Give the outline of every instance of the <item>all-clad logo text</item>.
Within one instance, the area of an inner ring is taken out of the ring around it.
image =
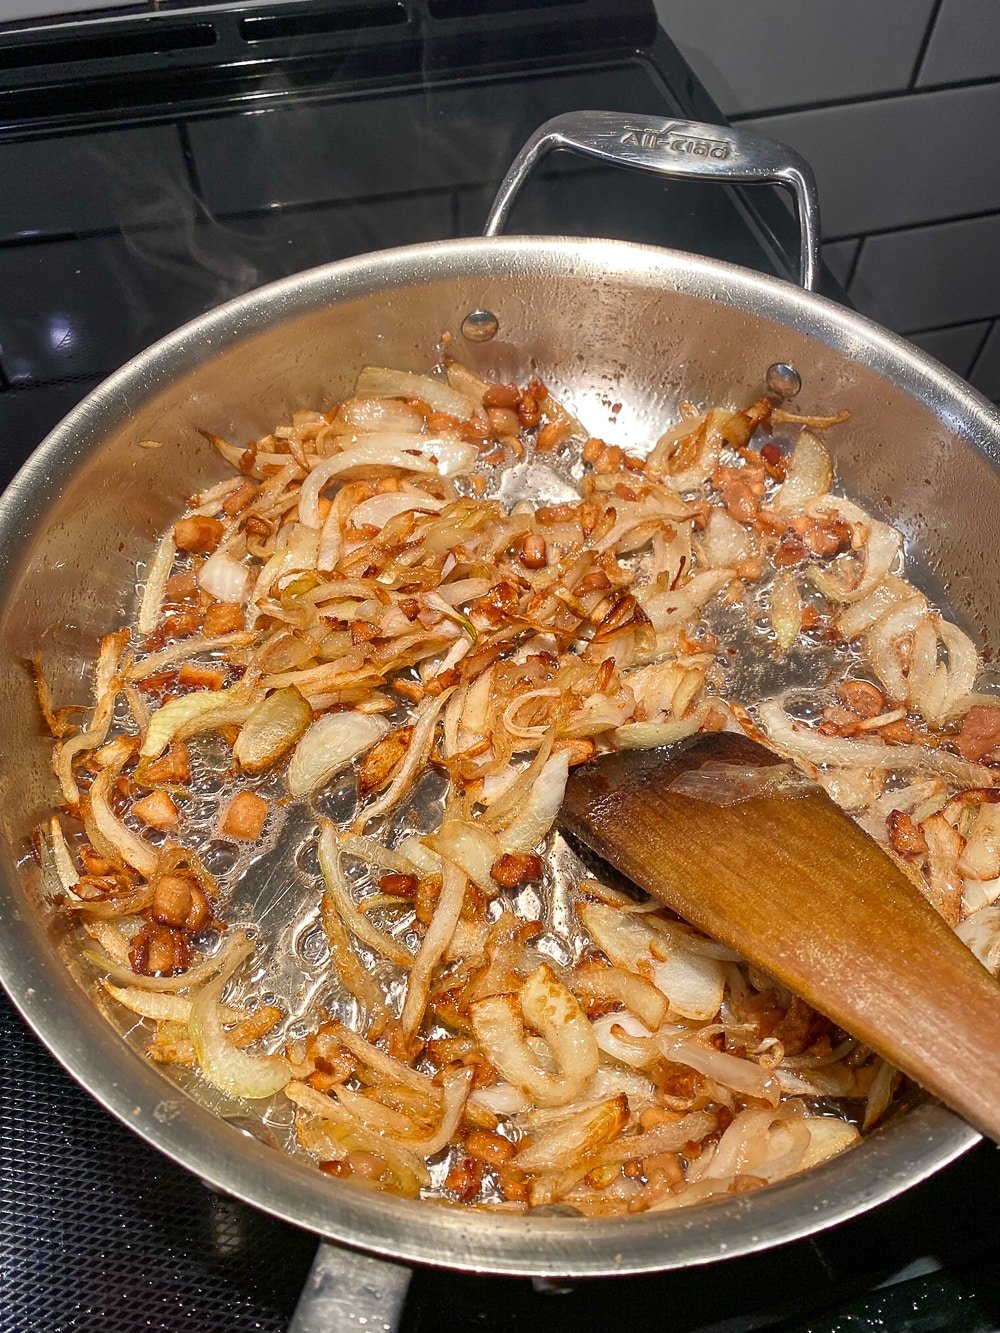
[[[730,144],[724,140],[695,136],[679,126],[671,126],[661,131],[651,131],[647,129],[627,127],[620,139],[622,145],[646,148],[666,147],[669,151],[696,156],[724,160],[730,156]]]

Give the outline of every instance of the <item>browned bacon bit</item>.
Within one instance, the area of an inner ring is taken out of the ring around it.
[[[248,507],[256,497],[259,489],[254,482],[247,480],[241,483],[226,498],[222,505],[223,512],[230,517],[235,517]]]
[[[273,531],[273,525],[266,519],[260,515],[256,514],[252,514],[247,517],[245,524],[245,531],[252,536],[258,536],[264,538],[270,536]]]
[[[415,874],[397,873],[389,873],[379,877],[379,889],[387,895],[411,899],[415,896],[418,885],[418,878]]]
[[[173,575],[168,579],[165,588],[165,603],[170,604],[186,601],[196,596],[199,592],[196,572],[192,568]]]
[[[518,435],[521,425],[516,413],[511,408],[489,408],[487,414],[490,431],[494,438],[513,438]]]
[[[802,562],[806,556],[806,550],[804,542],[799,536],[789,533],[782,538],[772,556],[773,563],[780,568],[792,566]]]
[[[218,690],[222,689],[226,678],[226,672],[224,667],[210,667],[192,663],[183,663],[178,672],[177,679],[180,686],[187,688]]]
[[[148,826],[160,830],[175,830],[181,821],[179,811],[170,796],[165,791],[157,790],[136,801],[132,806],[132,812]]]
[[[378,626],[373,623],[361,620],[351,621],[350,634],[352,644],[356,645],[369,642],[379,637],[381,632]]]
[[[720,491],[726,511],[740,523],[753,523],[757,517],[760,507],[759,501],[748,482],[740,478],[733,477],[723,481],[720,487]]]
[[[402,727],[384,737],[366,754],[361,762],[358,775],[358,791],[362,798],[380,789],[390,781],[407,751],[413,731],[413,727]]]
[[[876,717],[885,711],[885,699],[880,690],[870,682],[858,680],[846,680],[839,686],[838,695],[844,705],[861,718],[868,719]]]
[[[162,875],[156,882],[151,908],[152,919],[162,924],[195,932],[204,928],[211,918],[211,911],[204,891],[192,875]]]
[[[804,543],[812,553],[824,557],[833,556],[851,545],[852,531],[850,525],[837,518],[823,523],[817,522],[810,526],[803,534]]]
[[[454,1194],[463,1202],[467,1203],[475,1199],[481,1187],[484,1163],[473,1156],[457,1155],[445,1179],[444,1186],[445,1190]]]
[[[509,1139],[497,1133],[481,1129],[470,1131],[465,1142],[465,1149],[470,1155],[495,1167],[505,1165],[513,1156],[516,1145]]]
[[[914,731],[912,727],[906,720],[901,719],[880,728],[879,733],[883,740],[891,744],[907,744],[913,741]]]
[[[773,442],[769,442],[762,447],[760,451],[760,455],[763,461],[773,468],[783,461],[783,456],[779,445]]]
[[[544,567],[547,562],[547,544],[544,537],[536,533],[527,533],[521,545],[520,562],[527,569],[536,570]]]
[[[221,836],[247,841],[254,841],[260,838],[268,812],[268,803],[262,796],[249,791],[244,791],[234,798],[222,815],[219,832]]]
[[[540,403],[548,399],[549,393],[547,386],[539,379],[533,375],[526,387],[526,391],[531,395]]]
[[[774,406],[771,400],[765,397],[758,400],[744,411],[733,414],[722,423],[719,434],[732,446],[746,446],[756,429],[770,419]]]
[[[190,757],[187,744],[183,741],[177,741],[159,758],[140,765],[135,777],[140,784],[147,787],[156,787],[174,784],[186,784],[190,777]]]
[[[244,628],[244,608],[238,604],[219,602],[207,607],[204,613],[203,628],[207,637],[215,637],[239,631]]]
[[[886,817],[886,824],[889,841],[896,852],[905,857],[915,857],[925,855],[929,849],[923,830],[906,812],[895,810]]]
[[[572,433],[572,426],[565,420],[549,421],[539,430],[536,442],[536,452],[548,452],[566,442]]]
[[[521,394],[520,399],[515,409],[522,425],[527,429],[535,427],[540,422],[540,409],[537,399],[531,394],[526,392]]]
[[[570,503],[562,503],[554,506],[543,506],[537,509],[535,513],[536,520],[539,524],[546,525],[573,521],[577,514],[577,506]]]
[[[516,408],[521,398],[521,391],[515,384],[496,384],[490,386],[484,391],[482,401],[485,408],[512,409]]]
[[[505,888],[511,889],[530,882],[536,882],[541,879],[543,870],[541,858],[537,854],[519,853],[504,853],[493,863],[490,874],[494,881]]]
[[[418,882],[415,900],[415,913],[418,920],[425,925],[429,924],[434,912],[441,891],[442,879],[441,875],[430,875],[421,877]]]
[[[194,515],[181,520],[175,525],[174,538],[178,549],[190,552],[205,554],[215,550],[221,540],[224,530],[224,524],[219,520],[201,515]]]
[[[989,705],[974,705],[965,715],[958,733],[953,739],[954,746],[964,758],[977,763],[986,758],[1000,743],[1000,707]]]
[[[183,932],[153,921],[145,923],[135,935],[129,953],[130,966],[136,974],[151,976],[172,975],[186,970],[190,961],[190,949],[186,936]]]

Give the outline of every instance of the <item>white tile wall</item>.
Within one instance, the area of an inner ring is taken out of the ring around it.
[[[656,0],[661,25],[671,36],[727,116],[799,105],[810,105],[907,87],[933,6],[930,0]]]
[[[824,235],[841,237],[1000,209],[1000,82],[989,84],[824,108],[790,115],[767,116],[746,122],[750,128],[795,147],[813,165],[819,185]]]
[[[991,329],[990,321],[978,321],[909,335],[910,340],[948,367],[966,378],[982,349],[987,333]]]
[[[944,0],[937,16],[920,73],[918,85],[930,85],[939,83],[1000,77],[1000,4],[995,0]]]
[[[971,383],[986,396],[995,399],[1000,399],[1000,322],[995,322],[971,375]]]
[[[727,116],[796,147],[812,162],[820,187],[825,259],[861,311],[914,339],[990,395],[1000,399],[1000,0],[729,0],[656,0],[660,20]]]

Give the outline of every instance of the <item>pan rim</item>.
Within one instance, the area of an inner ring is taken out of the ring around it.
[[[464,1212],[347,1189],[331,1190],[330,1181],[234,1130],[218,1134],[219,1120],[190,1099],[130,1049],[92,1005],[87,1015],[77,1002],[86,996],[53,954],[54,995],[39,986],[32,965],[41,937],[40,923],[19,913],[17,890],[5,882],[0,897],[0,979],[27,1023],[64,1067],[98,1102],[171,1159],[226,1193],[342,1244],[401,1260],[493,1274],[597,1277],[684,1267],[751,1253],[812,1234],[886,1201],[954,1160],[978,1141],[979,1135],[935,1103],[923,1102],[906,1116],[922,1148],[904,1151],[890,1125],[869,1137],[845,1157],[760,1192],[687,1210],[623,1219],[519,1218]],[[861,316],[783,280],[672,250],[598,238],[501,237],[436,242],[388,250],[324,265],[254,290],[206,313],[155,343],[105,380],[46,437],[0,498],[0,614],[7,613],[20,539],[32,532],[78,459],[128,413],[130,406],[201,362],[209,345],[213,355],[275,323],[335,302],[417,282],[494,275],[499,259],[506,274],[535,271],[604,283],[621,276],[648,286],[717,300],[806,333],[917,394],[954,433],[1000,464],[1000,416],[983,397],[920,350]],[[80,1018],[66,1023],[66,1003]]]

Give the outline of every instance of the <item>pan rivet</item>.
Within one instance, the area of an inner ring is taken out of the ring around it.
[[[461,325],[461,333],[466,340],[477,343],[486,342],[492,340],[499,330],[499,321],[491,311],[479,309],[472,312],[466,316]]]
[[[774,363],[767,368],[766,375],[766,384],[768,391],[783,400],[793,398],[800,392],[802,385],[801,377],[793,365],[784,363]]]

